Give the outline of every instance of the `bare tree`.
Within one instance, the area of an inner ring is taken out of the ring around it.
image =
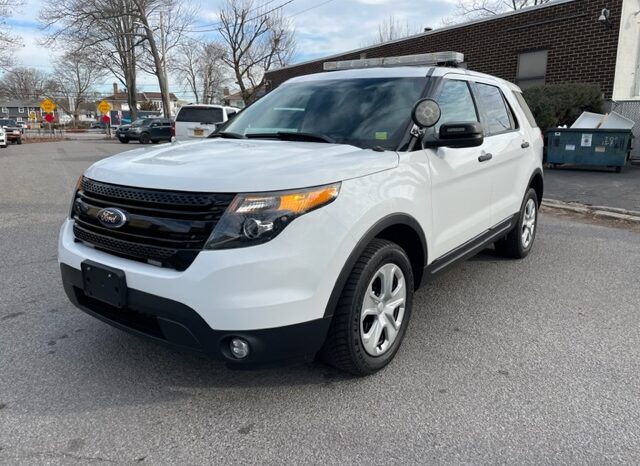
[[[401,19],[392,15],[378,25],[378,31],[376,39],[366,45],[374,45],[382,43],[407,37],[422,32],[423,28],[419,26],[410,24],[409,21],[404,21]]]
[[[13,48],[22,45],[22,42],[20,38],[12,33],[11,29],[7,25],[7,20],[15,9],[23,4],[23,1],[0,0],[0,68],[6,69],[12,65],[13,65]]]
[[[54,86],[53,86],[49,75],[35,68],[21,67],[15,67],[5,72],[0,81],[0,94],[2,97],[20,100],[38,100],[43,97],[50,94]]]
[[[138,50],[143,40],[138,33],[139,28],[135,17],[130,13],[133,9],[132,0],[47,0],[40,13],[40,22],[48,33],[46,44],[50,46],[61,43],[71,50],[86,53],[90,60],[112,72],[127,90],[128,102],[132,119],[137,117],[136,83],[136,67]]]
[[[194,95],[196,103],[211,103],[221,101],[222,97],[222,88],[228,80],[227,66],[222,60],[224,50],[220,44],[203,40],[197,40],[182,43],[178,49],[171,67],[175,75],[183,86]]]
[[[72,115],[75,124],[77,124],[81,107],[92,99],[96,82],[105,77],[106,73],[105,69],[84,52],[74,51],[66,53],[56,60],[55,67],[52,78],[53,90],[58,98],[56,102],[66,113]]]
[[[138,63],[143,69],[157,77],[161,93],[163,112],[166,118],[171,117],[170,95],[168,87],[167,60],[173,49],[184,43],[188,30],[195,20],[196,12],[195,7],[184,0],[131,0],[134,8],[133,14],[140,25],[141,37],[145,40],[141,42],[144,52],[143,60]]]
[[[286,65],[290,60],[295,50],[295,38],[291,21],[283,16],[281,7],[268,9],[267,3],[256,6],[255,0],[226,0],[226,4],[219,10],[220,32],[225,49],[222,59],[231,69],[245,103],[251,102],[260,88],[264,86],[265,72],[272,68]]]
[[[495,15],[509,11],[516,11],[524,8],[541,4],[547,3],[554,0],[458,0],[453,17],[448,18],[443,21],[447,24],[458,22],[462,20],[472,20]]]

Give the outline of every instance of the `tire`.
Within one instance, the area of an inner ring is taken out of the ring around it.
[[[125,144],[129,143],[129,139],[125,138],[122,138],[120,137],[118,138],[121,143]]]
[[[517,221],[516,225],[508,235],[495,243],[496,252],[503,257],[518,259],[522,259],[526,257],[532,249],[537,231],[538,211],[538,200],[536,191],[531,187],[525,195]]]
[[[150,143],[150,137],[148,133],[142,133],[139,137],[139,143],[142,144],[146,144]]]
[[[615,166],[615,172],[617,173],[621,173],[622,169],[622,167],[621,166],[617,166],[616,168]]]
[[[5,144],[0,146],[2,149],[6,149],[8,146],[9,145]]]
[[[414,288],[414,280],[411,266],[405,251],[396,244],[386,240],[374,239],[366,248],[354,266],[345,285],[334,312],[327,338],[319,354],[323,361],[341,370],[360,376],[372,374],[384,368],[394,357],[405,335],[411,313]],[[390,282],[392,291],[390,300],[383,297],[382,285],[384,276],[393,277]],[[394,306],[402,296],[404,288],[404,306]],[[390,303],[385,313],[382,306],[386,300]],[[370,312],[363,319],[362,316],[365,309]],[[368,333],[372,338],[367,342],[365,338]],[[365,298],[373,308],[366,307]],[[370,289],[376,297],[370,297]],[[381,329],[376,340],[377,329]],[[382,303],[375,307],[376,301]],[[396,331],[395,337],[390,332]],[[393,318],[396,325],[392,325]],[[376,290],[380,292],[378,296]]]
[[[17,144],[20,145],[22,144],[22,139],[20,138],[17,139]]]

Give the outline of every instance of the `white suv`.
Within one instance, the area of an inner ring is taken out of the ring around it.
[[[239,108],[218,105],[198,104],[189,104],[181,107],[176,115],[175,124],[175,136],[176,140],[183,140],[191,138],[206,138],[216,129],[216,125],[226,122],[231,119],[239,112]]]
[[[310,75],[290,80],[242,112],[213,138],[131,151],[100,161],[88,169],[78,182],[70,215],[61,228],[59,258],[65,290],[74,305],[116,327],[163,342],[212,354],[232,364],[253,365],[320,355],[327,363],[356,374],[369,374],[382,368],[395,356],[408,326],[415,289],[442,270],[494,243],[498,254],[521,259],[530,252],[536,234],[537,212],[543,193],[541,134],[517,87],[501,79],[456,68],[437,66],[367,68],[367,60],[346,65],[365,68]]]

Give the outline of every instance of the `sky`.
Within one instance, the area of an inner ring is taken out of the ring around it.
[[[296,32],[297,51],[293,61],[298,62],[321,57],[361,47],[372,41],[376,36],[379,24],[392,15],[418,31],[428,26],[435,28],[441,26],[443,18],[452,15],[457,0],[265,0],[261,0],[270,8],[289,2],[283,8],[284,14],[292,19]],[[34,67],[47,71],[51,70],[53,59],[58,52],[42,46],[40,42],[44,35],[36,18],[44,2],[40,0],[26,0],[25,4],[17,9],[14,15],[6,21],[14,33],[22,38],[25,45],[15,52],[16,63],[23,66]],[[201,30],[215,29],[218,19],[216,13],[225,0],[200,0],[201,15],[193,29]],[[158,89],[156,77],[141,74],[138,81],[140,90],[154,91]],[[170,89],[181,98],[189,99],[187,94],[176,82],[170,82]],[[96,86],[101,90],[109,90],[114,78],[109,78]],[[217,32],[206,32],[212,39]]]

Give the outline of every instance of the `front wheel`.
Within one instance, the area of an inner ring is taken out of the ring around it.
[[[22,144],[22,139],[20,138],[17,139],[17,144],[20,145]]]
[[[495,248],[498,254],[505,257],[520,259],[526,257],[531,250],[534,242],[537,227],[538,207],[538,200],[536,191],[531,188],[528,191],[524,199],[516,225],[510,233],[504,238],[495,243]]]
[[[412,269],[408,258],[404,250],[394,243],[385,240],[375,239],[367,247],[354,266],[337,304],[327,338],[319,356],[330,365],[353,374],[362,376],[374,373],[383,368],[393,359],[400,346],[406,331],[411,313],[414,285]]]
[[[129,139],[120,137],[118,138],[121,143],[125,144],[129,143]]]

